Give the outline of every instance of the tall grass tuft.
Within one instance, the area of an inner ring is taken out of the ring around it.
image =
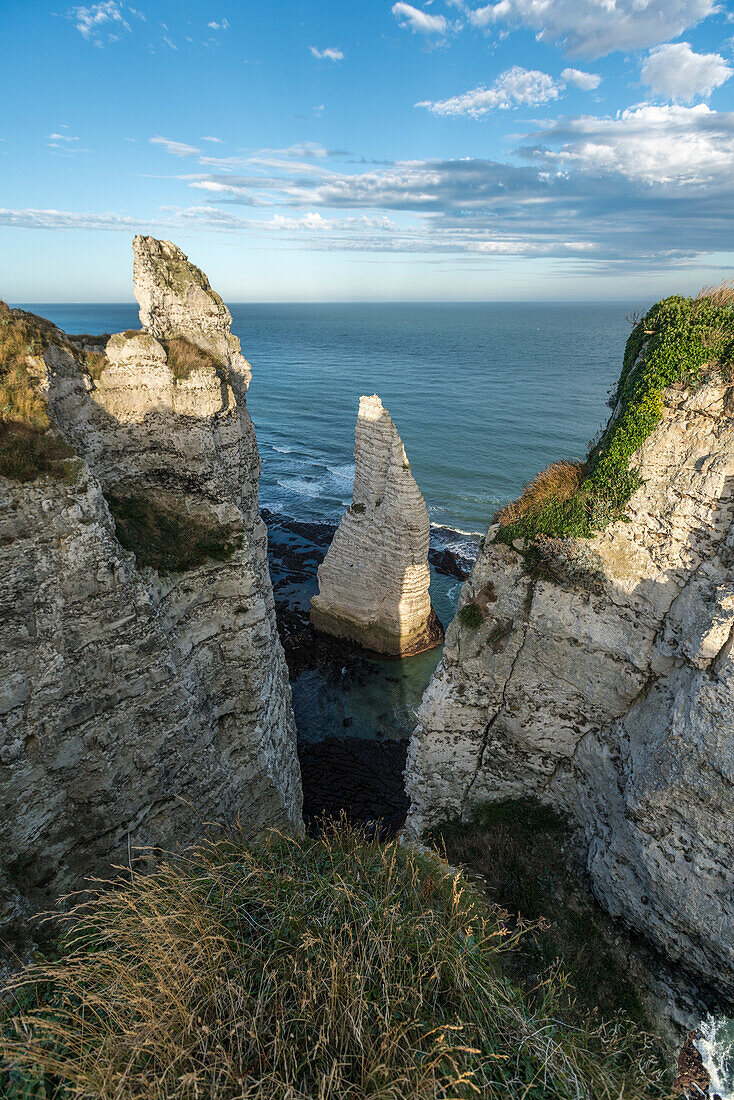
[[[163,341],[166,350],[168,366],[177,380],[188,379],[193,371],[202,369],[221,366],[215,357],[183,337],[176,337]]]
[[[91,898],[69,914],[58,958],[32,966],[15,980],[10,991],[14,999],[0,1023],[0,1092],[13,1100],[31,1096],[143,1100],[461,1100],[465,1098],[547,1100],[634,1100],[667,1094],[641,1040],[633,1048],[620,1030],[600,1025],[566,1028],[554,1017],[558,979],[549,979],[531,1006],[504,977],[501,957],[511,935],[460,878],[445,875],[437,859],[374,840],[343,825],[327,827],[317,839],[296,838],[272,831],[250,846],[238,835],[208,842]]]
[[[565,461],[561,460],[552,463],[533,478],[524,488],[520,497],[505,506],[494,514],[493,521],[504,526],[524,516],[538,513],[549,503],[561,503],[568,500],[577,493],[588,471],[586,464],[580,460]]]

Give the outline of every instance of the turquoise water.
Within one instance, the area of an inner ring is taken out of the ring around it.
[[[606,417],[605,397],[618,376],[629,325],[625,317],[637,304],[446,304],[232,305],[233,327],[254,370],[248,399],[262,457],[261,504],[275,511],[310,520],[337,519],[351,498],[354,427],[359,395],[378,393],[398,427],[433,522],[466,531],[484,532],[496,507],[516,495],[523,482],[554,458],[581,456]],[[37,305],[27,306],[71,332],[114,332],[138,325],[136,305]]]

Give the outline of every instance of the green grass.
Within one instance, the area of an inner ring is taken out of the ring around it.
[[[124,1100],[467,1100],[639,1100],[667,1095],[664,1079],[646,1036],[593,1020],[567,1027],[558,1015],[559,982],[550,977],[531,1003],[506,978],[502,961],[515,938],[461,878],[447,877],[436,859],[337,825],[311,840],[269,832],[254,844],[237,835],[212,840],[93,897],[73,913],[55,956],[18,975],[0,1022],[0,1093],[9,1100],[72,1097]]]
[[[180,572],[199,566],[210,560],[224,561],[231,557],[242,541],[241,531],[230,525],[222,525],[215,520],[193,515],[173,503],[139,492],[130,493],[110,491],[105,494],[115,523],[117,536],[123,547],[135,554],[138,565],[151,567],[161,573]]]
[[[548,535],[576,538],[589,538],[615,520],[622,518],[631,495],[643,483],[637,471],[630,469],[629,460],[662,419],[664,390],[673,384],[695,389],[709,373],[731,378],[734,359],[734,312],[727,296],[715,292],[694,298],[671,296],[656,304],[636,323],[627,342],[622,369],[615,397],[616,416],[587,457],[588,472],[579,489],[565,500],[550,499],[500,527],[496,540],[511,543],[515,538]],[[642,363],[635,365],[646,340],[647,345]]]
[[[435,827],[430,840],[444,850],[449,860],[481,874],[488,899],[508,912],[512,924],[528,922],[537,926],[521,940],[512,956],[511,972],[528,990],[537,984],[540,975],[559,971],[567,975],[568,983],[561,1001],[566,1018],[583,1023],[590,1012],[607,1021],[622,1016],[637,1026],[645,1023],[644,1009],[633,978],[625,969],[622,950],[614,942],[621,932],[594,901],[570,827],[562,817],[530,798],[487,804],[477,810],[469,823],[452,822]]]

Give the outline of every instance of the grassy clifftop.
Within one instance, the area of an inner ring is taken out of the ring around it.
[[[724,286],[703,292],[696,298],[673,296],[656,303],[634,326],[626,346],[621,374],[613,400],[613,415],[599,442],[593,447],[584,462],[558,462],[535,477],[518,500],[503,508],[495,518],[501,525],[497,538],[508,543],[519,537],[554,536],[565,538],[589,538],[623,515],[626,504],[641,482],[639,474],[629,466],[629,460],[662,419],[664,390],[672,385],[693,389],[711,375],[734,381],[734,289]]]
[[[75,910],[55,959],[41,962],[18,977],[0,1028],[0,1092],[5,1097],[250,1098],[261,1100],[425,1100],[524,1097],[528,1100],[631,1100],[668,1094],[648,1044],[637,1031],[593,1019],[566,1025],[558,1011],[559,980],[550,974],[530,997],[511,984],[503,969],[504,954],[522,932],[509,931],[499,912],[486,907],[462,879],[448,876],[437,860],[337,827],[315,840],[270,833],[253,845],[236,836],[205,843],[147,874],[136,874]]]

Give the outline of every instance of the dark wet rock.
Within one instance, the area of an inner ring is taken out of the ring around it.
[[[681,1049],[678,1060],[678,1074],[673,1086],[674,1091],[691,1100],[699,1100],[703,1097],[709,1097],[710,1076],[703,1063],[702,1057],[695,1045],[695,1040],[702,1037],[700,1031],[694,1030],[689,1033]]]
[[[351,822],[373,826],[389,836],[403,827],[408,805],[403,782],[408,740],[381,740],[347,737],[330,739],[298,746],[304,787],[304,819],[308,828],[318,828],[319,821],[325,817],[339,817],[343,812]]]
[[[448,548],[440,549],[431,548],[428,555],[429,561],[438,572],[448,576],[452,576],[463,581],[469,576],[472,563],[464,559]]]

